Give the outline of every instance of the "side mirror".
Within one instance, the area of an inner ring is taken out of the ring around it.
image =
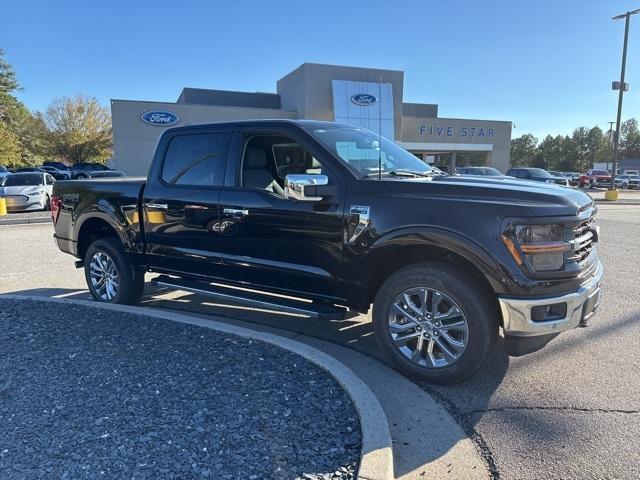
[[[328,178],[326,175],[314,174],[288,174],[285,178],[285,197],[288,199],[307,202],[316,202],[320,201],[325,197],[333,195],[336,187],[328,185]]]

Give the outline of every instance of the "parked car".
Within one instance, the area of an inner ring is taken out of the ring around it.
[[[579,182],[579,186],[582,188],[588,185],[592,188],[597,187],[609,187],[611,183],[611,174],[606,170],[590,169],[584,174],[580,176]]]
[[[634,175],[622,174],[624,175],[619,175],[615,177],[615,183],[617,187],[624,189],[640,189],[640,176]]]
[[[580,174],[577,172],[563,172],[564,175],[569,181],[570,186],[578,186],[579,184]]]
[[[82,178],[89,178],[89,172],[98,171],[107,171],[112,169],[102,164],[98,163],[87,163],[78,163],[74,164],[71,168],[71,174],[73,179]]]
[[[55,180],[51,175],[45,172],[26,172],[24,173],[13,173],[4,178],[0,187],[0,196],[5,198],[8,211],[46,210],[50,209],[52,190]]]
[[[550,183],[565,186],[569,186],[569,181],[563,176],[559,177],[551,174],[546,170],[539,168],[530,168],[511,168],[507,170],[506,175],[518,178],[524,180],[528,180],[546,183]]]
[[[87,173],[88,178],[120,178],[126,176],[124,172],[117,170],[106,170],[102,171],[93,171]]]
[[[57,180],[67,180],[71,179],[71,174],[70,170],[61,170],[52,166],[46,165],[42,165],[41,170],[45,171],[53,176]]]
[[[351,311],[367,312],[373,303],[373,327],[379,343],[397,368],[420,379],[440,383],[458,382],[477,371],[493,349],[501,326],[506,350],[515,356],[538,350],[563,331],[587,324],[599,304],[602,269],[595,245],[599,237],[595,220],[596,208],[591,198],[582,192],[553,185],[476,176],[433,176],[428,165],[391,141],[363,128],[330,122],[281,120],[252,120],[166,129],[161,136],[146,181],[130,179],[57,182],[52,200],[52,216],[58,248],[78,258],[92,296],[100,302],[134,304],[142,297],[145,272],[157,272],[153,283],[171,289],[194,291],[213,297],[315,317],[342,319]],[[381,169],[372,172],[370,159],[382,156]]]
[[[461,175],[472,175],[487,176],[500,177],[504,176],[500,171],[494,168],[490,167],[481,167],[475,166],[473,167],[464,167],[458,168],[458,173]]]
[[[13,169],[13,173],[27,173],[31,172],[35,173],[39,172],[41,173],[46,171],[41,168],[42,167],[29,166],[31,167],[23,167],[15,168]]]
[[[62,162],[54,161],[47,161],[43,162],[43,167],[52,167],[58,170],[67,171],[71,171],[70,167]]]

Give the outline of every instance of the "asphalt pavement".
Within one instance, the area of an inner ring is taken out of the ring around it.
[[[499,348],[479,375],[456,387],[436,387],[420,385],[446,407],[474,440],[494,478],[511,479],[547,478],[552,479],[640,479],[640,384],[636,375],[640,368],[640,263],[637,259],[640,246],[640,207],[600,204],[598,219],[602,229],[599,249],[605,268],[605,288],[599,313],[587,328],[564,333],[542,351],[520,358],[509,358]],[[47,225],[0,226],[0,291],[87,298],[82,272],[74,269],[72,259],[57,251],[51,239],[51,227]],[[368,315],[338,322],[326,322],[246,309],[239,305],[222,305],[192,294],[158,290],[148,287],[144,301],[147,305],[230,317],[282,328],[338,343],[379,358]]]

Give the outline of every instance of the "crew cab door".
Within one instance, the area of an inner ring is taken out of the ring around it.
[[[259,288],[263,286],[297,294],[311,294],[328,299],[344,297],[339,281],[343,246],[344,206],[345,191],[341,178],[319,147],[292,128],[270,128],[261,129],[238,129],[234,135],[228,165],[226,185],[221,192],[221,248],[225,278]],[[329,184],[335,186],[335,195],[315,201],[295,201],[284,197],[284,179],[289,174],[327,175]]]
[[[227,129],[193,129],[177,131],[175,135],[163,136],[158,146],[154,162],[142,200],[147,259],[152,270],[156,271],[209,277],[215,275],[221,260],[219,222],[221,213],[219,203],[220,191],[223,184],[230,134]]]

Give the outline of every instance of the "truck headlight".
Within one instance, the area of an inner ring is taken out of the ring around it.
[[[520,265],[524,263],[534,271],[550,271],[562,269],[564,262],[564,253],[570,250],[571,245],[564,241],[564,230],[562,225],[552,224],[548,225],[517,225],[510,235],[502,235],[503,242],[516,262]]]

